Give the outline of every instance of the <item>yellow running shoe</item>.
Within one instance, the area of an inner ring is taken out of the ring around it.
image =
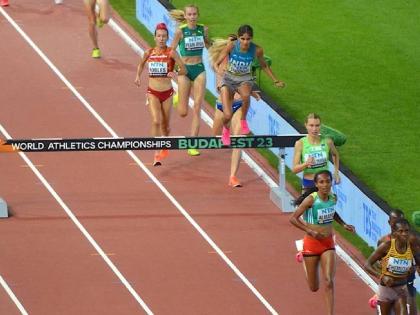
[[[101,53],[99,48],[94,48],[92,51],[92,58],[99,58],[101,57]]]
[[[173,107],[176,108],[177,108],[179,100],[179,96],[177,92],[175,95],[174,93],[173,100]]]
[[[188,155],[193,156],[199,156],[200,154],[200,152],[198,150],[194,149],[188,149]]]

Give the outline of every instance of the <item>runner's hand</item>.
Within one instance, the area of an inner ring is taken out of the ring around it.
[[[335,184],[340,184],[341,181],[340,176],[337,172],[336,174],[335,172],[334,177]]]
[[[282,88],[284,88],[286,86],[285,82],[284,82],[280,80],[277,80],[274,82],[275,86]]]
[[[321,233],[317,231],[313,230],[309,230],[308,233],[310,236],[316,239],[322,239],[326,237]]]

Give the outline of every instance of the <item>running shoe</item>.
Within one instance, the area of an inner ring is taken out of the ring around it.
[[[55,3],[58,4],[62,4],[63,2],[63,0],[55,0]]]
[[[241,124],[242,134],[245,135],[249,134],[250,132],[250,130],[246,120],[241,120]]]
[[[174,93],[173,100],[173,107],[176,108],[177,108],[179,100],[179,96],[177,92],[175,95]]]
[[[377,309],[378,302],[378,298],[376,294],[372,296],[369,300],[369,305],[370,307],[375,309],[376,307]]]
[[[101,57],[101,53],[99,48],[94,48],[92,51],[92,58],[99,58]]]
[[[7,6],[9,6],[9,1],[7,0],[0,0],[0,5],[4,7]]]
[[[153,166],[158,166],[162,165],[161,160],[162,159],[160,153],[155,153],[154,156]]]
[[[193,156],[199,156],[200,154],[200,152],[198,150],[194,149],[188,149],[188,155]]]
[[[229,186],[234,187],[242,187],[242,185],[238,179],[236,178],[238,177],[232,176],[231,176],[229,180]]]
[[[230,129],[223,126],[222,136],[221,138],[223,145],[228,146],[230,146],[231,142],[230,135]]]

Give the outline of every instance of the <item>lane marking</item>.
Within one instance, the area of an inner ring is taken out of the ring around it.
[[[48,191],[54,198],[63,209],[76,226],[94,248],[101,257],[119,279],[123,283],[127,289],[136,300],[146,312],[148,314],[153,315],[152,311],[149,308],[136,292],[118,269],[113,263],[107,256],[106,254],[76,217],[71,210],[65,203],[62,199],[36,167],[34,165],[31,160],[27,157],[25,153],[19,152],[20,157],[26,162],[31,169]],[[8,139],[12,138],[8,132],[4,128],[0,123],[0,132]]]
[[[33,165],[38,168],[44,167],[44,165],[40,164],[35,164],[37,165]],[[27,165],[18,165],[22,168],[31,168]]]
[[[81,90],[79,89],[84,89],[84,87],[80,86],[75,86],[75,89]],[[66,90],[70,89],[66,86],[62,86],[62,87],[59,88],[65,90]]]
[[[25,309],[8,285],[1,275],[0,276],[0,283],[11,299],[15,304],[17,308],[18,308],[22,315],[28,315],[27,311]]]
[[[339,257],[356,273],[359,278],[375,292],[376,292],[377,285],[376,284],[367,272],[365,272],[355,260],[351,256],[346,253],[342,247],[336,244],[336,252]],[[249,154],[242,150],[242,160],[246,162],[249,166],[270,188],[278,187],[278,185],[252,158]],[[143,54],[144,50],[115,22],[111,19],[108,24],[137,54]],[[208,126],[212,127],[213,121],[211,117],[203,110],[201,110],[201,117]],[[189,100],[189,106],[192,107],[193,103],[192,97]],[[174,88],[177,90],[177,84],[173,81]]]
[[[107,256],[114,256],[117,254],[113,253],[103,253]],[[94,256],[100,256],[100,254],[98,253],[92,253],[89,255]]]
[[[229,250],[225,250],[225,251],[222,252],[226,254],[232,253],[233,252]],[[217,254],[217,252],[213,251],[208,251],[208,254]]]
[[[141,161],[132,151],[126,151],[128,154],[149,177],[164,194],[184,216],[197,231],[217,253],[266,308],[273,314],[278,314],[277,312],[236,266],[221,250],[209,236],[162,184]],[[4,10],[0,10],[9,22],[27,42],[50,68],[64,83],[73,93],[85,107],[109,133],[113,138],[120,138],[117,134],[94,109],[73,86],[41,50],[12,19],[8,16]],[[145,310],[151,312],[147,306],[105,254],[99,246],[89,234],[62,200],[43,177],[39,171],[34,167],[32,163],[23,152],[18,152],[21,156],[28,164],[32,165],[31,169],[39,177],[50,192],[63,208],[69,216],[95,248],[100,253],[102,257],[118,276],[132,294]],[[117,25],[111,19],[109,23]],[[12,138],[7,134],[8,139]],[[1,125],[0,125],[3,130],[7,133]]]
[[[43,176],[30,160],[22,151],[18,153],[21,157],[29,166],[34,173],[50,193],[56,200],[76,226],[100,255],[105,262],[124,285],[126,288],[145,311],[148,314],[154,314],[117,268],[89,233],[80,222],[70,209]],[[35,51],[41,58],[78,98],[83,101],[88,105],[87,103],[70,83],[58,70],[46,56],[27,35],[0,6],[0,11],[3,15],[24,39]],[[9,134],[0,123],[0,130],[7,139],[13,138]]]

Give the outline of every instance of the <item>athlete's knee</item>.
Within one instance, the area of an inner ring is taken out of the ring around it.
[[[233,115],[232,113],[224,112],[223,115],[224,115],[224,119],[229,121],[231,120]]]

